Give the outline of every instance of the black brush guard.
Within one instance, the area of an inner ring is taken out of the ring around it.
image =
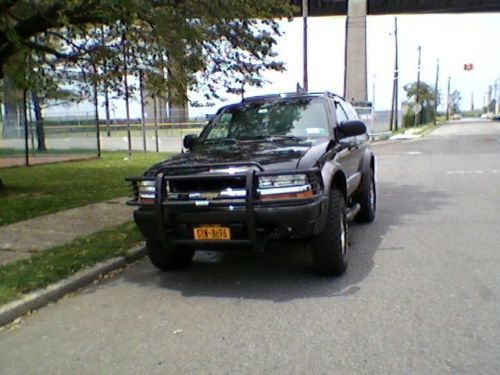
[[[238,163],[224,163],[200,164],[193,166],[171,166],[154,176],[129,177],[125,180],[132,183],[135,199],[128,201],[127,205],[138,206],[153,209],[157,231],[162,240],[180,245],[193,245],[202,243],[217,244],[249,245],[257,249],[258,246],[254,207],[277,206],[291,206],[304,204],[312,202],[320,198],[323,187],[320,170],[319,168],[301,169],[282,171],[265,171],[261,164],[254,162],[240,162]],[[245,206],[245,220],[248,238],[243,240],[208,240],[204,241],[196,240],[178,240],[170,241],[165,237],[164,216],[164,210],[171,206],[197,206],[195,202],[208,201],[207,206],[216,207],[224,207],[237,206]],[[209,200],[198,199],[194,200],[183,200],[165,199],[165,194],[167,181],[190,180],[194,179],[201,180],[239,178],[245,177],[246,198],[221,198]],[[314,175],[313,192],[313,197],[307,198],[277,199],[266,201],[258,200],[256,182],[260,176],[294,175],[295,174],[305,174],[310,177]],[[140,181],[155,181],[155,197],[153,203],[140,202],[138,199],[139,195],[139,185]],[[249,167],[248,171],[233,173],[221,173],[199,174],[201,170],[217,168],[230,168],[233,167]],[[189,174],[177,175],[164,173],[168,171],[171,173],[177,170],[189,171]]]

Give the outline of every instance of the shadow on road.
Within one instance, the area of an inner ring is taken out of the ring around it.
[[[156,270],[146,258],[143,266],[133,267],[122,276],[125,281],[140,284],[146,287],[156,287],[179,291],[186,297],[199,296],[269,300],[277,302],[310,297],[350,296],[360,291],[360,284],[374,268],[374,255],[379,250],[399,250],[404,251],[404,247],[388,249],[381,248],[381,243],[385,235],[394,227],[404,223],[405,217],[440,210],[442,205],[446,204],[447,195],[437,191],[427,190],[415,186],[379,184],[379,205],[376,220],[370,224],[352,224],[350,230],[351,244],[350,249],[349,268],[342,277],[321,277],[314,273],[308,247],[300,244],[280,243],[270,245],[269,251],[263,253],[243,252],[226,253],[198,252],[190,267],[179,272],[165,273]]]

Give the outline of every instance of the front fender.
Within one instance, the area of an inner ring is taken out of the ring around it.
[[[363,182],[370,176],[369,174],[370,168],[375,174],[375,157],[371,148],[367,147],[366,147],[363,152],[362,157],[360,161],[359,170],[361,173],[361,177],[362,175],[360,187],[361,190],[370,185]]]
[[[319,234],[323,232],[326,222],[328,210],[330,191],[334,186],[340,190],[344,196],[345,202],[347,202],[347,183],[344,171],[340,164],[332,160],[329,160],[322,165],[321,173],[324,188],[323,195],[324,199],[322,201],[321,216],[315,227],[315,234]]]

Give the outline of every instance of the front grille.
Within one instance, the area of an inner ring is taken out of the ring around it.
[[[178,193],[209,192],[218,192],[230,189],[235,190],[245,189],[246,180],[244,176],[240,177],[223,178],[213,179],[198,179],[194,176],[193,179],[173,180],[168,181],[168,189],[170,193]]]

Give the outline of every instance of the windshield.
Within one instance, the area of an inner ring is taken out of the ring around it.
[[[255,102],[229,107],[217,117],[204,135],[202,140],[218,140],[227,139],[240,140],[263,139],[269,137],[296,137],[305,138],[327,136],[329,133],[327,115],[324,101],[319,98],[297,98],[267,102]]]

